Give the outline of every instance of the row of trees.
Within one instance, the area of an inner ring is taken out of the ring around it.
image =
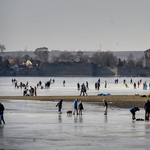
[[[93,55],[91,56],[85,55],[84,52],[80,51],[77,51],[74,55],[72,52],[64,51],[60,53],[59,56],[52,56],[51,64],[52,63],[57,63],[61,62],[70,63],[78,62],[83,63],[92,63],[99,66],[126,66],[130,67],[139,66],[143,66],[143,60],[144,58],[142,57],[139,59],[134,60],[133,54],[131,53],[128,57],[126,61],[124,59],[123,61],[119,58],[113,55],[113,52],[109,51],[104,52],[100,51],[93,53]],[[34,53],[36,56],[36,58],[43,62],[48,62],[49,57],[49,53],[48,48],[44,47],[40,48],[37,48],[34,52]]]
[[[8,59],[7,59],[3,61],[2,62],[2,57],[0,57],[0,65],[1,69],[8,69],[10,66]]]
[[[113,55],[113,52],[109,51],[104,52],[100,51],[95,52],[92,56],[86,55],[82,51],[78,51],[75,53],[70,52],[66,51],[61,52],[58,56],[52,56],[52,58],[53,59],[49,60],[49,52],[47,47],[40,47],[42,48],[38,48],[34,51],[35,57],[35,59],[39,60],[42,62],[59,63],[61,62],[70,63],[78,62],[83,63],[92,63],[99,66],[126,66],[130,67],[139,66],[143,66],[143,57],[142,57],[139,59],[134,60],[132,53],[128,56],[127,60],[122,60]],[[12,59],[14,60],[14,64],[20,64],[22,60],[32,60],[33,58],[28,55],[26,55],[22,56],[19,52],[17,55],[13,56],[3,56],[3,60]],[[0,49],[3,49],[3,51],[5,47],[4,45],[0,45]]]
[[[91,57],[87,55],[83,55],[85,54],[81,51],[78,51],[74,56],[71,52],[65,51],[63,52],[61,52],[59,56],[53,56],[51,62],[54,63],[64,62],[67,63],[79,62],[84,63],[92,63],[99,66],[126,66],[130,67],[139,66],[143,66],[143,60],[144,58],[142,57],[139,59],[134,60],[132,53],[129,55],[126,61],[124,59],[123,61],[119,58],[118,58],[112,54],[114,53],[110,51],[104,52],[99,51],[94,53],[93,54]]]

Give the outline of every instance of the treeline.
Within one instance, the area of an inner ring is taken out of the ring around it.
[[[31,56],[27,55],[22,56],[19,52],[17,55],[13,56],[9,56],[9,55],[1,57],[0,55],[0,67],[3,68],[8,68],[10,67],[10,61],[7,61],[11,59],[14,61],[11,64],[12,65],[16,65],[14,64],[21,65],[22,60],[23,61],[25,61],[34,59],[39,60],[42,62],[55,63],[55,64],[64,62],[65,63],[92,63],[98,66],[126,66],[130,67],[139,66],[143,66],[143,59],[145,58],[141,57],[140,59],[134,59],[134,58],[131,52],[127,59],[128,60],[122,60],[113,55],[113,52],[109,51],[103,52],[105,51],[101,51],[93,52],[93,55],[89,56],[84,54],[84,52],[82,51],[78,51],[75,53],[67,51],[63,51],[57,56],[51,56],[51,60],[49,60],[49,53],[48,48],[44,47],[40,47],[42,48],[38,48],[34,51],[35,57],[36,58],[29,57]]]
[[[75,54],[72,53],[67,51],[62,51],[59,56],[53,56],[51,62],[52,63],[57,63],[61,62],[70,63],[78,62],[83,63],[92,63],[98,66],[126,66],[130,67],[139,66],[143,66],[143,61],[144,57],[139,58],[141,59],[136,59],[134,60],[132,53],[128,56],[127,60],[122,60],[113,55],[113,52],[109,51],[103,52],[102,51],[94,52],[92,56],[84,55],[85,54],[81,51],[79,51]]]
[[[78,51],[75,53],[67,51],[63,51],[58,55],[60,56],[52,56],[52,59],[50,61],[48,60],[49,56],[49,53],[48,48],[44,47],[42,48],[37,48],[34,52],[35,56],[36,54],[36,59],[40,60],[41,62],[58,63],[63,63],[61,62],[68,63],[77,63],[75,62],[84,63],[92,63],[98,66],[126,66],[130,67],[139,66],[143,66],[143,61],[144,57],[139,58],[141,59],[135,59],[135,61],[132,53],[130,53],[130,54],[127,59],[128,60],[122,60],[113,55],[113,52],[109,51],[103,52],[105,51],[100,51],[94,52],[92,56],[85,55],[83,51]]]

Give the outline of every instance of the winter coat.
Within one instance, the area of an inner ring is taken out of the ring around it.
[[[57,103],[56,107],[59,106],[57,107],[62,108],[62,100],[61,100]]]
[[[3,114],[4,108],[3,104],[0,103],[0,114]]]
[[[130,112],[135,112],[139,110],[139,108],[137,107],[132,107],[130,110]]]
[[[77,101],[75,99],[74,104],[74,108],[77,108]]]
[[[81,101],[78,105],[78,109],[80,110],[84,109]]]
[[[146,102],[144,108],[146,110],[150,110],[150,102]]]

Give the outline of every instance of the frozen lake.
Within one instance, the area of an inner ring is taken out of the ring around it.
[[[108,115],[104,117],[104,107],[99,104],[101,103],[83,103],[84,109],[82,116],[67,115],[66,111],[73,109],[73,102],[63,102],[62,109],[62,114],[57,114],[57,110],[56,106],[57,102],[44,101],[16,100],[0,100],[0,101],[5,107],[5,111],[4,116],[6,124],[4,125],[0,125],[0,149],[19,150],[29,150],[33,149],[38,150],[77,150],[75,149],[90,150],[109,149],[113,150],[120,149],[124,150],[126,149],[131,150],[129,149],[149,150],[150,145],[149,140],[150,126],[150,122],[140,121],[133,122],[131,118],[131,114],[128,109],[124,109],[114,108],[108,107]],[[136,113],[136,118],[144,118],[144,109],[143,109]]]
[[[89,84],[89,90],[87,90],[88,95],[96,95],[102,93],[106,94],[109,93],[112,95],[136,95],[134,94],[145,95],[150,94],[149,86],[150,80],[149,76],[144,78],[142,77],[116,77],[101,77],[100,80],[100,90],[95,90],[95,82],[97,82],[99,78],[97,77],[16,77],[15,79],[17,80],[18,84],[21,82],[26,83],[27,81],[29,82],[29,86],[36,86],[39,81],[43,81],[42,82],[43,87],[47,81],[51,79],[55,79],[55,83],[50,85],[50,89],[42,89],[38,88],[37,91],[37,95],[42,96],[47,96],[66,95],[79,95],[80,93],[81,92],[77,90],[77,84],[79,81],[80,85],[84,82],[85,84],[87,80]],[[6,95],[15,96],[19,96],[23,95],[23,89],[16,89],[12,83],[12,79],[14,79],[14,77],[0,77],[0,96],[8,96]],[[134,84],[134,82],[136,83],[142,79],[142,83],[140,85],[138,89],[138,86],[135,90],[132,83],[131,85],[130,83],[131,78]],[[146,81],[148,87],[147,90],[143,90],[143,83]],[[126,88],[122,81],[125,79],[127,84],[128,84],[129,88]],[[114,84],[114,79],[118,79],[118,84]],[[107,81],[107,88],[104,88],[104,82]],[[63,80],[67,81],[66,82],[65,87],[63,87]]]

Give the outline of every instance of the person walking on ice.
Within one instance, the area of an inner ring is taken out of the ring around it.
[[[3,104],[0,103],[0,124],[2,124],[2,120],[4,125],[5,123],[3,113],[4,113],[4,109],[5,109],[3,105]]]
[[[62,112],[61,113],[62,105],[63,100],[61,100],[57,103],[56,107],[58,107],[58,113],[61,114]]]
[[[107,112],[108,104],[105,99],[103,99],[104,105],[104,115],[107,115]]]
[[[75,111],[78,116],[78,107],[77,109],[78,104],[78,100],[77,98],[74,102],[74,108],[73,115],[75,115]]]

